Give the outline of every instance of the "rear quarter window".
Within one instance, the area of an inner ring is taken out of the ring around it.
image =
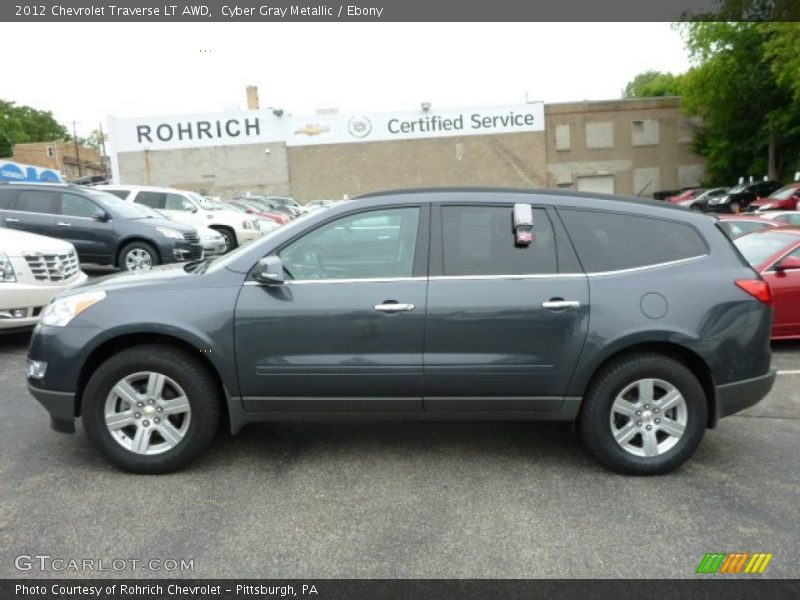
[[[608,212],[562,209],[558,209],[585,270],[590,273],[612,271],[649,266],[706,255],[708,251],[706,244],[698,232],[691,226],[674,221]]]

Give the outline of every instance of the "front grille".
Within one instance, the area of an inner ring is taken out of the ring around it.
[[[184,239],[189,242],[192,243],[196,243],[199,241],[199,237],[197,233],[184,233]]]
[[[63,253],[45,253],[25,254],[24,257],[35,279],[42,281],[65,281],[75,276],[79,271],[79,263],[78,258],[74,250]]]

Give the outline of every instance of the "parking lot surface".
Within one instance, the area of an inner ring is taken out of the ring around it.
[[[567,423],[280,423],[251,426],[235,437],[222,432],[201,459],[180,473],[161,476],[133,476],[118,471],[100,459],[79,425],[76,436],[51,432],[47,414],[27,392],[23,373],[28,335],[0,336],[0,577],[38,576],[327,577],[520,577],[692,577],[705,552],[774,552],[766,577],[800,577],[800,343],[775,343],[773,362],[781,371],[774,389],[764,401],[740,415],[724,419],[716,430],[708,431],[696,455],[674,474],[654,478],[624,477],[605,470],[590,457]],[[21,572],[14,567],[16,556],[37,554],[66,559],[138,559],[193,559],[193,571],[38,571]]]

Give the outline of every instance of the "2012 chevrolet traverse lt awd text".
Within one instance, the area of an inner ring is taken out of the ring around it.
[[[742,258],[711,217],[656,203],[566,192],[489,189],[394,191],[367,196],[310,214],[222,258],[122,275],[60,294],[45,310],[31,341],[27,369],[29,389],[51,414],[54,429],[71,432],[79,415],[89,437],[112,463],[128,471],[154,473],[176,470],[195,458],[211,441],[222,418],[234,433],[250,422],[317,418],[442,419],[538,419],[575,421],[590,451],[609,468],[628,474],[662,474],[685,462],[717,420],[759,402],[773,385],[769,345],[771,316],[769,288]]]

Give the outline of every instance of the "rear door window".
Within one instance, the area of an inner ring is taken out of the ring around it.
[[[557,272],[556,250],[553,228],[544,209],[533,209],[533,242],[528,246],[516,246],[513,225],[513,206],[444,206],[442,210],[443,240],[443,276],[552,274]]]
[[[586,272],[591,273],[612,271],[656,265],[705,255],[709,250],[698,232],[690,226],[682,223],[661,219],[607,212],[565,209],[558,209]]]
[[[15,205],[15,209],[19,211],[44,214],[56,214],[57,194],[51,191],[35,190],[22,190],[17,197]]]
[[[9,189],[0,189],[0,209],[7,209],[11,207],[12,201],[14,197],[14,191]]]
[[[140,191],[134,199],[134,202],[145,205],[156,210],[165,208],[165,204],[166,194],[160,192]]]

